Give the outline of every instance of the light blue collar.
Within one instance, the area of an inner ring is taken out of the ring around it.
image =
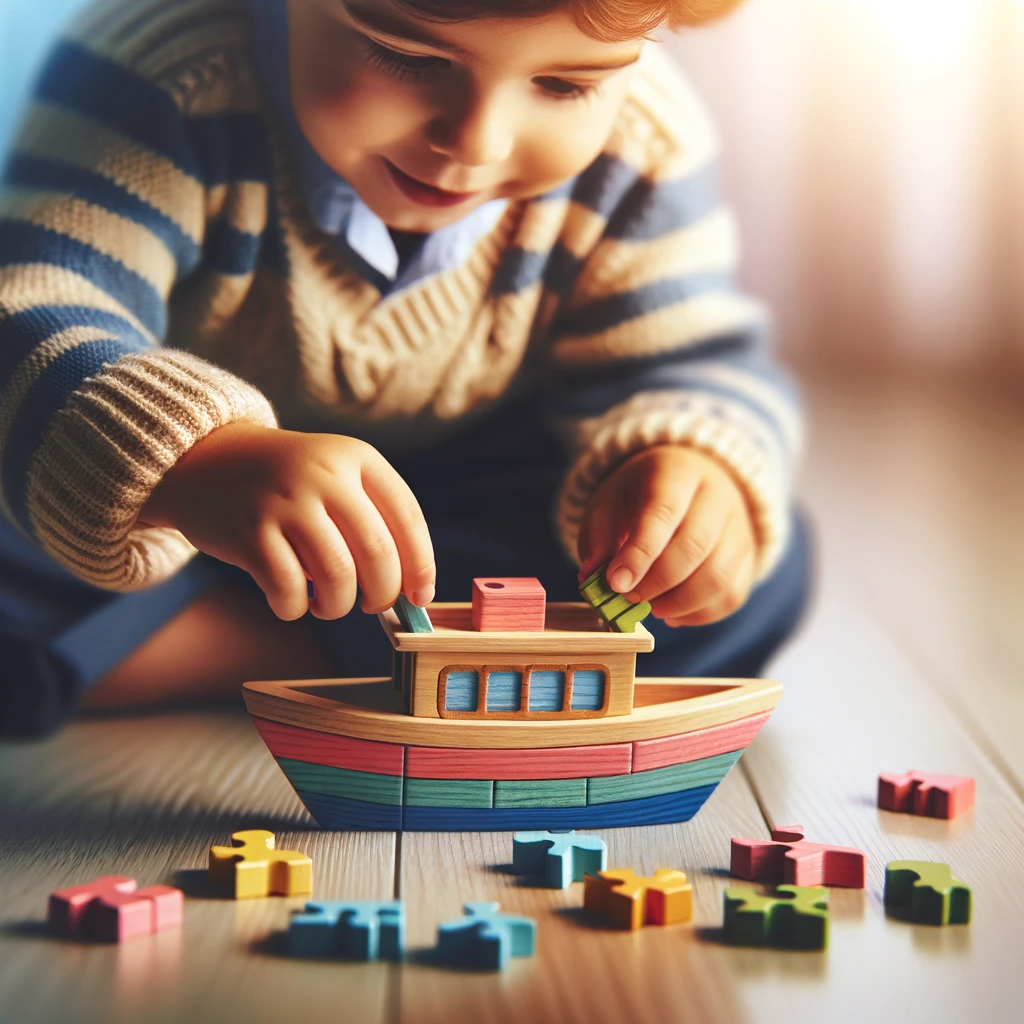
[[[458,221],[426,236],[403,266],[387,227],[360,198],[354,189],[321,159],[306,138],[295,116],[291,101],[289,79],[289,39],[286,0],[249,0],[252,28],[251,47],[255,72],[281,123],[285,126],[312,218],[320,229],[334,238],[362,275],[387,295],[428,276],[450,270],[464,263],[479,240],[494,228],[507,207],[508,199],[493,200],[475,209]]]

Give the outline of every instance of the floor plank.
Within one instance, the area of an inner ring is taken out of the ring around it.
[[[843,585],[825,572],[820,603],[803,636],[772,668],[787,684],[784,700],[743,763],[771,824],[804,823],[810,839],[859,847],[868,854],[868,889],[864,892],[833,892],[835,916],[829,950],[818,975],[796,984],[778,969],[785,954],[766,954],[760,964],[764,976],[744,990],[753,1019],[864,1020],[879,1012],[888,1020],[915,1021],[962,1020],[1019,1021],[1019,1001],[1016,992],[1019,952],[1024,940],[1024,806],[1010,785],[922,675],[860,599],[843,594]],[[937,928],[887,920],[882,903],[885,863],[899,858],[949,862],[956,876],[974,889],[974,920],[969,926]],[[977,808],[952,823],[876,810],[877,773],[912,768],[975,776],[978,784]]]
[[[209,898],[202,869],[210,844],[228,842],[231,831],[260,826],[277,832],[279,848],[303,849],[315,858],[315,895],[325,898],[390,898],[394,881],[394,834],[322,834],[314,826],[245,715],[194,714],[76,723],[46,744],[0,747],[0,993],[0,1019],[22,1022],[93,1020],[106,1024],[247,1019],[252,1022],[289,1020],[299,1008],[310,1019],[335,1019],[340,984],[344,985],[346,1007],[358,1021],[387,1020],[396,969],[383,964],[347,970],[334,965],[297,963],[281,956],[279,937],[290,915],[305,900],[281,899],[242,901]],[[42,926],[49,891],[86,881],[105,873],[127,873],[143,883],[182,884],[188,894],[184,929],[111,947],[62,942],[48,938]]]
[[[1024,651],[1024,545],[1019,541],[1024,514],[1024,404],[1018,395],[967,380],[951,383],[855,378],[821,373],[804,375],[810,422],[810,444],[801,490],[819,525],[823,562],[838,571],[847,587],[876,612],[882,625],[918,665],[931,686],[944,696],[974,737],[1013,778],[1017,791],[1024,797]]]
[[[538,952],[533,960],[514,961],[505,976],[493,977],[412,964],[402,972],[400,1019],[411,1024],[448,1020],[456,1006],[461,1019],[489,1022],[534,1020],[663,1022],[667,1020],[730,1022],[744,1019],[728,969],[732,951],[716,943],[700,941],[698,929],[719,926],[729,839],[733,829],[764,829],[763,820],[742,773],[734,770],[691,822],[678,825],[596,832],[608,841],[610,866],[628,866],[648,874],[663,866],[686,869],[694,888],[696,927],[648,928],[633,934],[606,929],[581,910],[582,884],[560,892],[521,884],[505,870],[511,858],[512,835],[507,833],[409,834],[401,837],[401,891],[409,903],[411,942],[422,950],[434,944],[436,923],[461,917],[463,901],[496,900],[508,912],[526,914],[538,920]]]

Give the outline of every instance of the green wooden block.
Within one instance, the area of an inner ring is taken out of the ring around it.
[[[724,892],[724,932],[726,941],[737,945],[786,947],[800,949],[823,949],[827,946],[829,893],[824,887],[800,887],[789,885],[779,885],[776,896],[762,896],[751,887],[729,887]]]
[[[434,807],[489,808],[493,806],[493,782],[489,780],[433,779],[409,778],[405,778],[404,801],[407,806]]]
[[[525,808],[584,807],[587,803],[587,778],[577,778],[575,779],[543,780],[497,780],[494,785],[494,808]]]
[[[372,803],[394,806],[402,806],[403,777],[386,775],[320,765],[286,758],[277,758],[278,763],[295,789],[305,792],[336,796]]]
[[[613,619],[611,624],[614,629],[621,633],[630,633],[635,632],[636,624],[651,614],[651,605],[645,601],[631,606],[625,611]]]
[[[971,889],[953,878],[950,866],[944,863],[907,860],[890,862],[886,867],[884,902],[888,913],[897,918],[918,923],[937,925],[970,923],[972,896]]]
[[[682,764],[617,776],[588,778],[587,795],[587,805],[614,803],[673,793],[719,782],[742,755],[742,749]]]
[[[602,567],[586,579],[583,583],[579,584],[579,593],[595,608],[616,595],[607,584],[605,577],[605,567]]]
[[[404,631],[416,633],[433,633],[433,628],[429,615],[426,610],[411,603],[404,594],[400,594],[397,601],[393,607]]]

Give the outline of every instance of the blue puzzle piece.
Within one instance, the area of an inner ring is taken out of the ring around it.
[[[529,918],[499,913],[499,904],[490,901],[464,904],[465,919],[439,924],[436,950],[440,960],[455,966],[489,970],[504,970],[508,965],[509,957],[531,957],[535,952],[536,922]]]
[[[289,932],[289,947],[292,955],[307,957],[332,957],[364,961],[381,959],[400,960],[404,953],[405,913],[402,901],[374,902],[333,901],[335,902],[308,902],[304,911],[293,914]]]
[[[404,631],[416,633],[433,633],[433,628],[427,610],[413,604],[401,593],[393,607]]]
[[[516,833],[513,840],[513,871],[517,874],[544,874],[546,887],[564,889],[572,882],[581,882],[586,874],[594,874],[607,868],[607,850],[605,842],[596,836],[578,835],[573,830],[533,831]]]

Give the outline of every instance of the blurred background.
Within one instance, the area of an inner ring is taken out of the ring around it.
[[[1024,746],[1018,741],[1024,717],[1024,586],[1024,546],[1019,540],[1024,513],[1024,290],[1019,286],[1024,216],[1024,0],[751,0],[719,25],[679,34],[668,43],[710,106],[722,132],[727,189],[737,209],[746,248],[741,280],[777,314],[779,350],[804,383],[810,428],[799,496],[816,524],[820,556],[816,608],[794,651],[828,651],[829,637],[820,624],[830,611],[855,635],[889,637],[970,727],[978,741],[1012,767],[1024,793]],[[0,147],[8,136],[30,76],[56,26],[82,0],[0,0]],[[777,668],[780,678],[792,667],[785,655]]]

